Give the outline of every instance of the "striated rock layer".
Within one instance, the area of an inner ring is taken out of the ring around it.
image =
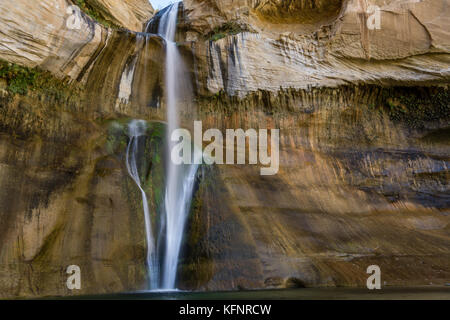
[[[449,138],[449,9],[446,0],[402,1],[241,1],[186,0],[179,17],[178,44],[193,81],[194,98],[181,103],[183,125],[190,129],[193,119],[202,119],[204,128],[281,128],[280,171],[276,176],[261,177],[256,166],[202,166],[198,178],[198,184],[184,243],[178,286],[185,289],[210,290],[304,286],[365,286],[367,265],[379,264],[386,285],[441,285],[450,279],[449,186],[450,143]],[[9,297],[103,293],[146,289],[144,224],[139,191],[127,173],[124,161],[127,141],[125,123],[131,118],[165,120],[164,81],[164,41],[155,35],[106,28],[85,14],[74,20],[67,0],[3,2],[0,6],[0,59],[30,68],[39,67],[38,80],[24,79],[25,85],[11,75],[18,66],[1,64],[0,83],[0,296]],[[149,145],[148,153],[142,156],[142,172],[154,219],[163,189],[158,143]],[[138,32],[145,15],[139,1],[120,2],[101,0],[85,2],[107,9],[113,22]],[[74,263],[82,268],[82,290],[67,290],[65,268]],[[371,4],[380,7],[381,29],[367,27],[372,18]],[[148,137],[160,137],[163,129],[154,123]]]
[[[124,1],[112,0],[85,0],[86,3],[102,16],[104,20],[110,21],[114,24],[130,30],[139,32],[142,31],[145,24],[155,12],[151,4],[148,0],[128,0]]]
[[[296,23],[288,24],[281,18],[272,23],[261,21],[260,15],[266,6],[259,2],[241,1],[241,7],[234,2],[220,1],[220,5],[212,0],[209,6],[203,1],[194,1],[190,0],[185,2],[188,24],[191,20],[191,39],[198,39],[202,33],[227,34],[227,24],[232,23],[252,32],[244,32],[215,41],[197,41],[194,46],[199,60],[201,87],[213,94],[223,89],[230,95],[244,96],[249,93],[261,89],[275,92],[282,88],[306,88],[310,86],[327,87],[361,82],[388,85],[403,83],[410,85],[414,83],[423,84],[448,80],[449,74],[449,37],[446,31],[450,29],[448,17],[450,10],[446,1],[389,1],[385,5],[379,4],[380,29],[370,29],[368,9],[366,2],[353,0],[342,3],[342,9],[332,19],[322,23],[321,6],[316,7],[318,17],[313,29],[310,28],[310,22],[299,16],[299,23],[304,22],[306,26]],[[270,9],[278,3],[282,14],[286,2],[270,2]],[[288,3],[298,3],[299,8],[306,5],[301,1],[288,1]],[[230,16],[223,12],[240,12]]]
[[[80,9],[76,10],[71,2],[63,0],[44,0],[40,1],[32,1],[4,2],[0,7],[1,18],[0,22],[1,34],[0,55],[2,59],[29,67],[38,67],[50,71],[58,77],[67,77],[80,80],[91,67],[100,53],[109,47],[110,39],[121,33],[126,33],[131,39],[136,36],[126,31],[119,31],[106,28],[95,21]],[[120,8],[120,12],[128,17],[136,15],[140,17],[139,25],[132,29],[130,25],[122,24],[132,30],[141,31],[144,23],[150,16],[150,6],[149,14],[139,13],[133,13],[132,8],[137,7],[140,1],[132,1],[125,4]],[[106,1],[98,1],[109,9],[114,3]],[[123,56],[129,55],[125,51]]]

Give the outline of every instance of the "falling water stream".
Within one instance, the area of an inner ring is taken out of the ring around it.
[[[141,191],[144,209],[146,237],[148,249],[147,256],[148,271],[151,290],[175,290],[178,264],[184,231],[192,199],[196,173],[199,165],[176,165],[171,161],[170,152],[174,144],[171,140],[171,133],[180,126],[178,105],[182,95],[180,88],[186,87],[184,82],[189,81],[185,74],[185,68],[175,40],[179,3],[174,3],[161,13],[158,30],[158,35],[165,40],[166,57],[165,66],[165,94],[167,113],[167,127],[166,146],[168,153],[166,160],[166,179],[164,203],[160,213],[161,217],[157,237],[153,235],[147,197],[141,185],[137,167],[137,158],[139,137],[145,135],[146,127],[145,122],[137,120],[131,121],[129,125],[129,135],[130,139],[127,151],[127,166],[129,173]]]
[[[150,285],[151,288],[157,288],[158,286],[159,270],[155,247],[155,243],[152,230],[150,213],[148,203],[147,196],[141,183],[141,180],[139,174],[138,166],[139,144],[145,137],[147,126],[145,121],[141,120],[132,120],[128,125],[128,129],[129,141],[126,154],[126,163],[129,174],[135,182],[141,192],[144,212],[145,226],[147,246],[147,254],[146,259],[149,271]]]
[[[179,257],[182,239],[186,222],[190,207],[197,165],[189,165],[185,166],[175,165],[168,156],[166,162],[168,172],[165,191],[164,209],[165,213],[165,253],[162,265],[163,272],[161,282],[162,289],[175,289],[175,284]],[[183,77],[177,77],[178,73],[183,69],[183,63],[175,41],[177,19],[178,13],[179,3],[175,3],[170,6],[166,12],[162,15],[159,26],[158,33],[166,41],[166,80],[165,78],[168,129],[167,144],[168,150],[172,150],[173,144],[170,138],[171,133],[179,127],[179,112],[177,108],[177,103],[180,97],[179,87],[181,88],[179,81],[187,80]]]

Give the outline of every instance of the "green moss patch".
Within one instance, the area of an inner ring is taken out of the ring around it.
[[[6,81],[6,89],[10,92],[14,94],[19,94],[24,95],[28,93],[28,88],[36,85],[36,79],[40,72],[36,69],[32,69],[20,66],[16,64],[8,63],[4,61],[0,61],[0,78]]]
[[[106,14],[102,13],[100,9],[95,6],[95,1],[90,0],[75,0],[74,3],[78,6],[79,6],[82,11],[96,21],[106,27],[115,28],[119,28],[121,27],[117,25],[107,18]]]
[[[385,95],[386,98],[384,107],[392,121],[405,123],[409,128],[423,128],[426,122],[431,122],[445,120],[450,120],[450,96],[448,88],[441,87],[433,88],[413,88],[399,87],[393,92]]]
[[[249,28],[241,25],[236,22],[232,21],[230,21],[218,27],[214,28],[214,30],[207,35],[207,38],[212,41],[216,41],[226,37],[230,35],[235,35],[244,32],[249,31]]]
[[[166,126],[162,123],[158,122],[147,122],[147,131],[145,137],[141,137],[140,147],[140,151],[138,155],[138,170],[142,187],[147,194],[152,215],[152,225],[159,225],[160,215],[156,214],[160,209],[163,199],[165,181],[164,154],[164,143]],[[107,134],[105,144],[105,148],[108,156],[114,156],[120,162],[124,164],[124,170],[126,170],[125,163],[127,149],[130,139],[128,135],[128,129],[129,117],[117,120],[110,120],[105,124],[107,127]],[[142,201],[139,191],[133,180],[126,174],[127,178],[123,181],[125,190],[133,190],[137,193],[133,201]],[[104,173],[108,174],[108,170],[100,171],[99,175]],[[138,211],[142,210],[142,202],[137,208]]]
[[[54,97],[58,100],[64,100],[74,93],[74,91],[80,91],[81,87],[76,84],[71,84],[69,78],[63,79],[59,79],[53,76],[50,72],[42,70],[38,68],[30,68],[0,60],[0,77],[6,84],[6,90],[12,94],[27,95],[30,91],[45,94],[45,95]]]

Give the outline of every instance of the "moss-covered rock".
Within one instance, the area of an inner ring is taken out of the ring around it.
[[[446,121],[450,120],[450,95],[448,87],[422,88],[417,88],[399,87],[391,94],[387,95],[385,107],[390,117],[393,121],[405,123],[409,128],[419,129],[424,127],[427,122]]]
[[[6,90],[12,94],[27,95],[31,91],[39,94],[44,95],[48,98],[54,97],[61,103],[71,95],[78,94],[82,87],[81,85],[74,83],[67,78],[63,79],[58,79],[48,71],[44,71],[38,68],[31,68],[0,60],[0,79],[6,83]]]
[[[216,27],[209,34],[208,32],[207,38],[212,41],[216,41],[226,37],[227,36],[231,35],[235,35],[243,32],[250,31],[250,30],[249,26],[239,23],[235,21],[229,21],[220,26]]]

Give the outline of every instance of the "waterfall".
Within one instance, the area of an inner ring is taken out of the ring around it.
[[[165,252],[162,264],[163,273],[162,274],[161,285],[163,289],[174,289],[175,287],[178,263],[183,235],[186,222],[190,207],[196,174],[198,167],[197,165],[175,165],[168,156],[166,160],[167,172],[164,205]],[[179,127],[179,111],[176,104],[181,97],[181,89],[183,85],[182,81],[189,81],[179,73],[184,73],[185,69],[175,41],[177,19],[178,13],[179,3],[174,3],[161,16],[158,30],[158,34],[165,40],[166,46],[166,62],[165,69],[166,73],[165,82],[166,94],[167,116],[168,125],[167,146],[169,153],[173,146],[170,137],[172,132]]]
[[[140,142],[139,138],[145,135],[146,123],[141,120],[132,120],[129,124],[129,134],[130,140],[128,145],[126,159],[128,172],[142,193],[142,198],[145,220],[145,227],[148,250],[147,255],[148,274],[150,279],[150,290],[175,290],[177,270],[184,231],[190,208],[198,165],[176,165],[171,161],[170,152],[175,143],[171,142],[171,133],[180,126],[180,111],[178,107],[181,99],[186,98],[186,94],[190,89],[190,81],[181,56],[178,50],[175,40],[179,3],[174,3],[160,12],[157,32],[165,41],[166,56],[165,67],[165,97],[167,109],[167,127],[166,146],[167,150],[166,163],[166,176],[164,201],[160,211],[159,228],[154,228],[158,231],[157,238],[154,237],[149,210],[147,197],[140,180],[137,161]],[[146,32],[155,27],[155,20],[150,20],[146,27]],[[198,157],[198,153],[193,153]]]
[[[147,129],[146,122],[142,120],[132,120],[128,125],[129,142],[127,147],[126,156],[126,164],[128,172],[140,190],[142,195],[142,200],[144,212],[145,226],[147,246],[147,254],[146,259],[148,267],[150,286],[150,288],[158,288],[159,268],[156,254],[155,245],[152,229],[147,197],[145,192],[141,184],[141,180],[139,175],[138,164],[139,145],[140,139],[145,138],[146,130]]]

